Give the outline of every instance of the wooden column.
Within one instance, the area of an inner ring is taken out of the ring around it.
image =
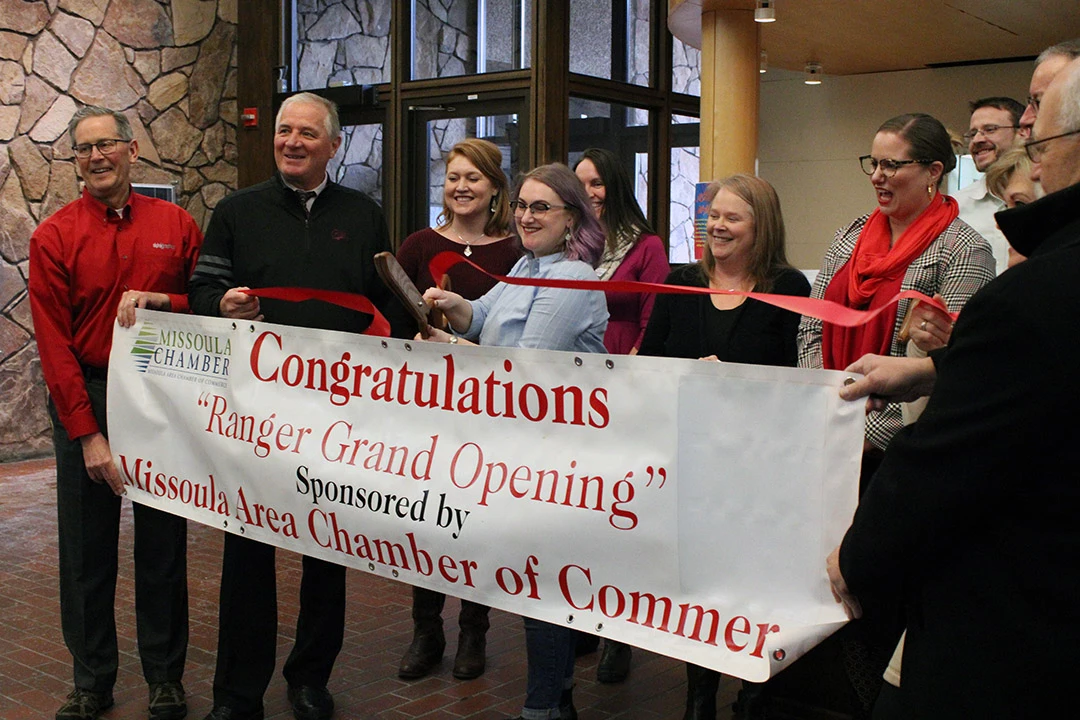
[[[703,182],[737,173],[754,173],[758,142],[760,40],[758,26],[753,20],[753,9],[710,9],[707,3],[702,13],[700,178]]]
[[[530,141],[528,145],[531,155],[526,168],[531,169],[539,165],[552,162],[566,162],[569,149],[569,0],[544,0],[533,3],[533,25],[530,101]]]
[[[241,125],[237,128],[238,174],[238,187],[242,188],[269,179],[276,169],[272,151],[274,130],[273,102],[275,86],[274,66],[279,64],[281,24],[281,0],[246,0],[238,3],[237,55],[237,102],[239,114],[247,107],[256,107],[259,115],[258,128],[246,128]]]

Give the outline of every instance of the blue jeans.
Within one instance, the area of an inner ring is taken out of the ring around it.
[[[551,720],[560,718],[560,703],[564,690],[569,690],[572,686],[575,657],[576,630],[525,617],[524,622],[528,666],[526,698],[521,717],[525,720]]]

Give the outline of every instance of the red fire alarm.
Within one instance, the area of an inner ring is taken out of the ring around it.
[[[258,128],[258,107],[249,107],[243,109],[241,116],[242,125],[246,128]]]

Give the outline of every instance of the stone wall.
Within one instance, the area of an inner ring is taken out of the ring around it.
[[[83,104],[99,104],[121,110],[131,119],[141,158],[132,171],[133,181],[175,185],[181,203],[202,225],[218,201],[237,185],[235,44],[238,0],[0,0],[0,398],[0,461],[43,454],[51,449],[46,399],[27,295],[29,239],[37,224],[80,193],[66,126],[73,112]]]

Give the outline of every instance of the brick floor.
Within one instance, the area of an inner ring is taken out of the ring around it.
[[[337,704],[336,718],[393,720],[469,718],[495,720],[517,714],[524,695],[524,635],[519,617],[493,610],[488,640],[488,670],[482,677],[465,683],[451,678],[452,654],[447,657],[437,672],[419,681],[405,682],[396,678],[396,666],[411,636],[409,586],[350,569],[348,577],[349,601],[345,643],[329,685]],[[55,468],[52,459],[0,464],[0,717],[4,720],[38,720],[51,717],[71,686],[71,661],[60,633],[56,567]],[[596,653],[578,660],[575,700],[583,720],[677,720],[682,717],[686,677],[680,661],[636,650],[630,679],[619,686],[595,683]],[[184,680],[190,706],[189,718],[200,719],[210,710],[216,642],[217,594],[223,533],[217,530],[189,523],[190,644]],[[135,643],[131,549],[122,545],[116,610],[121,658],[114,707],[104,716],[110,720],[146,718],[146,691]],[[300,565],[298,555],[278,550],[279,613],[278,669],[290,647],[295,623]],[[265,697],[268,720],[290,719],[283,680],[277,674]],[[456,600],[447,602],[448,653],[453,653],[456,636]],[[718,702],[726,709],[734,699],[736,681],[724,678]],[[130,504],[124,504],[122,537],[130,536]]]

